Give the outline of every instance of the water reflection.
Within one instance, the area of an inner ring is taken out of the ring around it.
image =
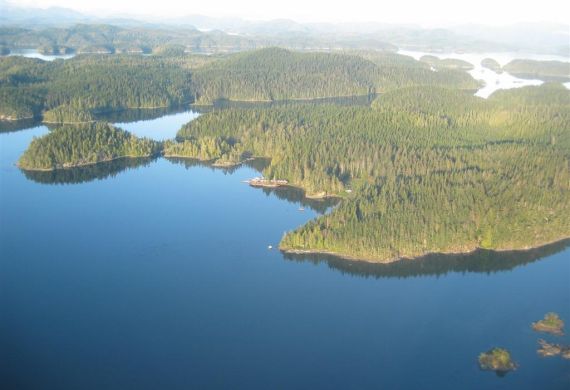
[[[37,119],[29,118],[31,119],[25,119],[14,121],[0,121],[0,133],[7,133],[12,132],[29,129],[37,126],[41,124],[41,120]]]
[[[125,170],[134,169],[144,166],[148,166],[156,158],[122,158],[116,160],[94,164],[89,166],[61,169],[50,171],[30,171],[22,170],[27,179],[43,184],[76,184],[88,182],[96,180],[101,180],[114,177]]]
[[[212,106],[192,106],[194,107],[202,112],[206,112],[218,109],[243,108],[269,108],[304,105],[330,105],[330,104],[342,106],[369,106],[372,102],[379,94],[371,94],[367,95],[351,96],[341,97],[321,98],[301,100],[285,100],[262,102],[230,101],[231,100],[222,99],[215,101]]]
[[[172,115],[186,112],[190,109],[185,106],[181,107],[170,107],[146,109],[128,109],[103,113],[98,114],[96,117],[97,120],[106,121],[112,123],[125,123],[141,121],[155,120],[167,115]]]
[[[369,278],[403,278],[423,276],[439,276],[451,273],[481,273],[490,274],[503,271],[507,271],[562,251],[570,246],[570,238],[535,249],[523,251],[514,251],[498,252],[486,250],[478,250],[469,254],[432,254],[413,260],[403,260],[386,264],[380,264],[349,260],[330,255],[318,254],[295,254],[283,253],[285,260],[298,262],[325,263],[331,268],[346,274]]]
[[[209,168],[213,170],[221,171],[228,174],[231,174],[238,170],[241,166],[245,166],[253,169],[257,171],[261,172],[269,165],[270,159],[266,158],[256,158],[249,160],[245,161],[241,164],[232,166],[215,166],[210,162],[206,161],[202,161],[195,159],[191,158],[165,157],[165,159],[175,164],[181,165],[188,169],[195,167],[204,167]]]
[[[290,203],[299,204],[303,208],[309,208],[321,214],[323,214],[340,202],[340,198],[311,199],[305,197],[305,191],[300,188],[287,186],[272,188],[257,188],[269,196],[273,195],[282,200],[288,201]],[[255,170],[261,173],[268,165],[271,159],[265,158],[257,158],[246,161],[240,165],[228,167],[222,166],[215,166],[208,162],[200,161],[195,159],[167,157],[167,160],[175,164],[181,165],[188,169],[195,167],[206,167],[215,170],[220,170],[226,174],[231,174],[242,166],[246,166]]]
[[[196,118],[200,114],[211,112],[217,110],[236,108],[249,108],[247,109],[307,105],[320,105],[331,104],[343,106],[369,106],[378,94],[343,97],[337,98],[327,98],[308,100],[300,100],[265,102],[240,102],[224,100],[219,100],[210,106],[180,106],[146,109],[127,109],[96,114],[95,119],[120,125],[144,121],[157,121],[156,123],[150,122],[145,123],[144,127],[148,128],[149,133],[154,126],[158,136],[163,135],[158,133],[164,132],[164,125],[175,125],[176,128],[168,128],[169,134],[177,132],[182,125]],[[41,118],[13,121],[0,121],[0,132],[10,132],[28,129],[42,123]],[[158,123],[160,119],[164,119],[164,123]],[[180,118],[186,118],[185,121],[180,122]],[[174,137],[159,137],[164,139]],[[174,117],[169,122],[169,117]],[[187,117],[180,114],[188,114]],[[145,132],[142,136],[148,136]]]
[[[190,169],[194,167],[203,167],[210,168],[213,172],[213,170],[217,170],[221,171],[225,174],[231,174],[238,170],[241,165],[227,166],[214,166],[211,162],[205,161],[201,161],[196,159],[190,158],[165,157],[165,159],[175,164],[184,166],[186,169]]]
[[[335,206],[340,202],[340,198],[309,199],[305,197],[305,191],[297,187],[283,186],[285,187],[269,188],[260,188],[266,195],[275,195],[277,198],[288,201],[290,203],[300,204],[304,208],[309,208],[321,214],[326,213],[331,208]]]

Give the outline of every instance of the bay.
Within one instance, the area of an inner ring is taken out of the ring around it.
[[[94,166],[90,170],[72,171],[41,177],[26,175],[14,165],[33,137],[50,131],[43,125],[0,133],[0,377],[7,388],[82,389],[119,388],[315,388],[566,389],[570,384],[570,362],[557,358],[540,358],[536,353],[538,337],[569,344],[569,337],[555,338],[537,334],[529,326],[549,311],[557,311],[566,322],[570,321],[570,251],[567,241],[530,252],[499,253],[479,252],[464,256],[438,256],[386,265],[355,262],[323,256],[286,256],[275,249],[284,232],[302,224],[335,206],[303,199],[302,192],[291,190],[274,191],[251,188],[241,181],[259,175],[259,164],[223,170],[187,160],[152,159]],[[197,116],[194,112],[162,112],[160,117],[125,115],[112,121],[133,132],[159,139],[171,138],[182,122]],[[477,355],[497,345],[509,349],[520,367],[504,377],[478,370]]]

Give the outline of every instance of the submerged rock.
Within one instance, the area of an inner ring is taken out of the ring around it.
[[[539,321],[532,324],[533,330],[540,332],[544,332],[560,336],[564,334],[563,329],[564,323],[559,317],[557,313],[551,312],[545,315],[543,319]]]
[[[494,348],[486,352],[480,354],[478,359],[479,365],[482,370],[486,370],[495,371],[499,375],[504,375],[508,372],[516,369],[517,365],[512,359],[510,353],[506,349],[500,348]]]

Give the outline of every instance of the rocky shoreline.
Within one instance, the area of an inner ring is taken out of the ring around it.
[[[560,356],[564,359],[570,359],[570,345],[562,345],[553,343],[549,343],[542,339],[539,339],[538,342],[540,347],[537,351],[538,354],[543,357],[547,357]]]
[[[372,264],[387,264],[402,261],[415,261],[427,256],[434,255],[467,255],[482,249],[487,249],[476,245],[470,246],[466,245],[464,249],[456,250],[452,249],[447,251],[426,252],[416,255],[402,256],[386,258],[377,258],[364,256],[360,256],[339,252],[315,249],[302,249],[285,247],[280,245],[279,248],[281,252],[296,255],[310,254],[317,255],[324,255],[333,256],[340,259],[355,261],[359,261]],[[535,245],[521,248],[510,248],[488,249],[494,252],[524,252],[534,250],[548,245],[553,244],[567,240],[570,236],[564,236],[564,237]]]
[[[558,314],[552,312],[546,314],[543,319],[531,324],[533,330],[540,332],[549,333],[558,336],[565,335],[563,330],[564,326],[564,322],[559,318]]]

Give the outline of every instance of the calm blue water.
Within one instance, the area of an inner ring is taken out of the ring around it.
[[[121,122],[115,123],[115,125],[140,137],[146,137],[161,141],[175,138],[177,131],[185,124],[198,117],[198,113],[190,110],[176,113],[168,114],[156,119],[150,119],[137,120],[133,122]]]
[[[283,233],[318,215],[310,206],[300,212],[298,194],[264,192],[240,182],[259,173],[248,166],[230,172],[160,159],[124,166],[107,166],[64,176],[26,176],[13,165],[32,138],[48,132],[44,126],[0,134],[0,389],[106,389],[271,388],[334,389],[367,388],[406,389],[567,389],[570,385],[570,362],[557,358],[542,359],[536,355],[537,338],[570,343],[569,336],[558,338],[535,334],[529,326],[548,311],[556,311],[570,324],[570,251],[564,244],[530,254],[506,254],[499,257],[484,253],[469,257],[430,258],[422,262],[378,266],[321,258],[290,258],[266,247],[277,245]],[[495,345],[509,348],[521,368],[503,378],[477,368],[477,355]],[[181,123],[169,118],[154,121],[158,139],[173,134]],[[153,130],[152,122],[145,122],[144,135]]]

